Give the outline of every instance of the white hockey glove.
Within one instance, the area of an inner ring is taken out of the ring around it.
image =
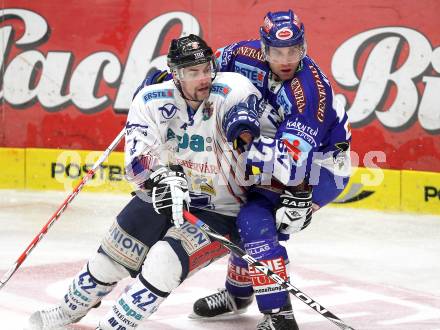
[[[188,186],[188,182],[182,167],[179,165],[172,165],[169,167],[162,167],[156,170],[151,174],[149,179],[145,184],[145,188],[150,189],[151,190],[152,202],[154,209],[158,214],[163,214],[172,220],[177,228],[184,223],[183,212],[183,208],[188,209],[191,200],[189,195]]]
[[[312,195],[311,191],[301,191],[292,193],[286,190],[280,197],[280,203],[279,207],[276,211],[276,227],[279,232],[285,234],[291,234],[300,231],[305,228],[310,224],[312,217]]]

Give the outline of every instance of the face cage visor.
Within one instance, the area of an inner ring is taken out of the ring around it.
[[[216,66],[214,60],[210,60],[209,62],[204,63],[190,66],[180,67],[173,68],[172,71],[173,75],[180,81],[195,81],[202,80],[208,78],[212,80],[216,77]]]
[[[307,44],[305,40],[300,44],[292,46],[286,47],[274,47],[265,45],[262,41],[262,48],[267,62],[278,64],[288,64],[300,62],[306,55],[307,51]]]

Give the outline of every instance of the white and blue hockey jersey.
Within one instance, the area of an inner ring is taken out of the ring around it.
[[[160,165],[181,164],[188,179],[191,199],[191,206],[211,209],[216,212],[227,215],[236,215],[245,198],[246,191],[251,182],[242,182],[244,170],[238,165],[245,163],[226,140],[222,127],[222,121],[226,112],[237,103],[242,102],[252,94],[261,97],[259,92],[247,78],[235,73],[218,73],[213,83],[210,95],[195,111],[190,109],[172,80],[156,85],[146,86],[138,93],[133,101],[128,114],[126,128],[125,163],[128,180],[140,186],[147,179],[151,170]]]

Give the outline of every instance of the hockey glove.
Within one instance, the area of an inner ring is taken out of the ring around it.
[[[279,207],[276,211],[276,226],[279,232],[283,234],[291,234],[300,231],[305,228],[310,224],[312,217],[312,193],[309,191],[290,192],[286,190],[280,197],[280,203]]]
[[[223,120],[223,130],[226,136],[227,141],[233,143],[234,149],[239,149],[249,141],[240,140],[240,135],[247,135],[251,138],[255,138],[260,136],[260,126],[258,114],[258,108],[259,104],[257,96],[252,94],[246,100],[235,105],[227,112]]]
[[[171,74],[169,74],[166,70],[162,71],[160,70],[156,70],[151,73],[147,75],[143,81],[137,88],[134,94],[133,95],[133,100],[140,90],[146,86],[148,86],[164,82],[171,79]]]
[[[180,165],[172,165],[169,167],[162,167],[156,170],[151,174],[149,179],[145,184],[145,188],[150,189],[152,197],[152,203],[155,211],[159,214],[163,214],[172,220],[177,228],[184,223],[183,212],[183,208],[188,209],[191,200],[189,195],[188,184],[184,171]]]

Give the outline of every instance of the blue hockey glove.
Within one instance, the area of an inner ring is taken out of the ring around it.
[[[247,133],[250,137],[255,138],[260,136],[260,125],[258,115],[258,107],[259,103],[256,95],[250,95],[245,101],[233,106],[226,114],[223,120],[223,128],[228,142],[233,143],[235,149],[239,149],[242,145],[247,144],[247,141],[242,141],[240,138],[240,134]]]
[[[133,96],[133,99],[143,87],[160,83],[171,79],[171,75],[166,71],[156,70],[151,73],[147,75],[143,81],[137,88]]]

